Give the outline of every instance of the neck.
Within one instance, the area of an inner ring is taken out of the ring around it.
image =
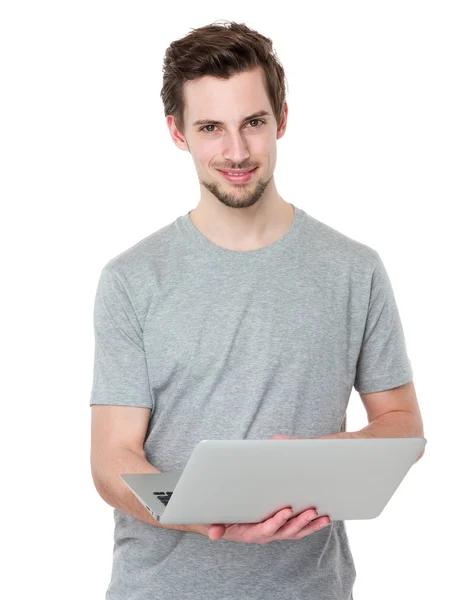
[[[213,243],[221,247],[237,251],[246,251],[258,249],[272,244],[282,237],[291,227],[294,217],[294,210],[291,204],[285,201],[278,194],[272,201],[265,201],[262,196],[253,206],[241,208],[228,207],[220,202],[213,196],[205,199],[201,199],[196,208],[189,212],[190,219],[198,230]]]

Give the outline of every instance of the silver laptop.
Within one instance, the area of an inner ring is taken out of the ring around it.
[[[283,508],[292,507],[294,517],[309,508],[316,508],[319,516],[327,515],[332,520],[374,519],[380,514],[426,445],[426,438],[376,438],[342,439],[247,440],[202,440],[194,448],[182,472],[168,472],[157,474],[120,474],[121,478],[154,518],[165,524],[257,523],[267,519]]]

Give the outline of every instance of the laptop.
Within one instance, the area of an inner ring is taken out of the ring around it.
[[[310,508],[316,508],[319,516],[328,516],[332,520],[348,520],[371,519],[378,517],[426,445],[426,438],[370,438],[342,439],[202,440],[194,448],[182,472],[165,472],[157,474],[120,474],[121,478],[154,518],[164,524],[259,523],[273,516],[281,509],[291,507],[295,516]]]

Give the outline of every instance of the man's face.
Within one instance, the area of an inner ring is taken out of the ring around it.
[[[177,134],[173,139],[181,149],[190,150],[200,183],[204,187],[226,206],[240,208],[251,206],[262,196],[273,176],[277,155],[276,140],[282,136],[286,127],[287,104],[282,122],[279,130],[264,85],[264,72],[260,67],[252,71],[237,74],[226,80],[208,76],[185,82],[184,87],[185,108],[184,115],[185,131],[182,135],[174,128],[174,117],[168,117],[168,124]],[[248,170],[256,168],[248,181],[229,181],[221,171],[232,170]],[[269,114],[246,118],[262,111]],[[217,125],[210,121],[221,121]]]

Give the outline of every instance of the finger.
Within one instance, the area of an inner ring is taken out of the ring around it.
[[[310,523],[317,518],[317,511],[313,509],[305,511],[304,512],[288,521],[276,534],[286,538],[295,534]]]
[[[225,525],[221,524],[212,524],[209,526],[208,533],[208,537],[212,540],[220,539],[225,533],[226,529]]]
[[[306,536],[325,528],[331,523],[328,517],[319,517],[309,523],[304,527],[294,534],[294,535],[286,539],[300,539]]]
[[[276,531],[286,524],[288,520],[292,517],[292,509],[287,509],[278,512],[272,517],[263,522],[258,524],[253,528],[252,532],[257,538],[263,536],[267,537],[274,535]]]

